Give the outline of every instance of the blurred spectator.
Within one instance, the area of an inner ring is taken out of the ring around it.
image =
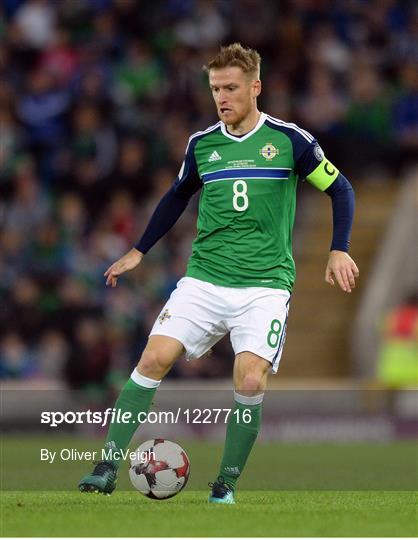
[[[37,160],[42,181],[49,184],[53,182],[55,161],[59,147],[64,144],[64,139],[68,132],[66,122],[65,115],[68,111],[70,106],[70,98],[68,90],[59,88],[56,80],[50,72],[38,70],[32,72],[28,78],[26,91],[21,97],[17,105],[17,114],[25,127],[28,139],[28,146]]]
[[[0,378],[7,378],[18,379],[32,376],[35,372],[34,358],[30,350],[19,335],[13,332],[7,332],[0,341]]]
[[[86,209],[83,202],[80,197],[72,193],[68,193],[59,199],[57,205],[57,224],[59,228],[62,241],[71,249],[75,248],[80,241],[82,241],[87,231],[87,226],[88,222]]]
[[[55,380],[63,377],[65,366],[68,360],[69,349],[68,344],[63,334],[53,330],[49,330],[40,336],[39,343],[36,349],[35,354],[37,361],[38,370],[43,378]]]
[[[36,236],[34,237],[29,249],[30,262],[27,269],[38,279],[47,282],[51,281],[53,282],[66,270],[65,247],[61,241],[58,229],[52,220],[46,221],[38,228]]]
[[[0,182],[4,181],[10,177],[16,164],[18,153],[23,144],[23,140],[22,133],[15,120],[10,109],[0,106]]]
[[[378,362],[378,379],[391,387],[404,387],[410,385],[416,385],[418,382],[418,294],[414,294],[406,298],[404,302],[389,312],[385,317],[382,334],[382,341],[380,354]]]
[[[230,3],[229,10],[229,14],[231,18],[232,30],[234,37],[239,41],[259,50],[263,54],[263,49],[271,36],[274,36],[273,26],[279,6],[277,2],[267,2],[262,4],[262,9],[255,8],[253,0],[234,0]],[[257,19],[257,23],[255,25],[255,15]],[[216,45],[216,43],[211,44]]]
[[[91,105],[84,104],[75,109],[73,120],[73,158],[76,163],[81,159],[87,159],[91,158],[97,172],[97,181],[109,174],[113,167],[116,159],[117,145],[115,134],[112,126],[105,123],[98,109]]]
[[[322,139],[322,135],[330,134],[335,132],[341,124],[346,110],[346,102],[336,89],[331,73],[323,69],[314,69],[310,74],[307,92],[303,95],[298,108],[298,113],[300,117],[305,119],[307,129],[315,133]]]
[[[122,105],[131,103],[142,98],[151,98],[156,99],[162,95],[164,89],[163,76],[160,66],[156,58],[152,53],[149,44],[139,41],[132,41],[128,46],[126,59],[115,73],[114,95],[117,102]]]
[[[268,99],[264,99],[265,109],[273,116],[284,120],[285,121],[290,121],[293,108],[293,101],[290,95],[290,87],[288,79],[285,75],[271,74],[265,83],[269,88]]]
[[[415,6],[410,14],[405,3],[397,2],[393,2],[392,13],[394,16],[391,26],[390,40],[388,48],[395,62],[418,61],[418,18]]]
[[[78,65],[78,56],[75,47],[71,44],[69,32],[65,28],[59,27],[54,35],[54,39],[44,51],[40,57],[39,66],[40,70],[47,72],[53,75],[59,86],[67,85],[76,74]]]
[[[376,141],[382,138],[386,138],[390,132],[390,111],[388,97],[379,75],[375,69],[371,66],[357,66],[351,77],[351,101],[347,114],[346,122],[348,130],[360,138],[369,137]]]
[[[27,156],[19,161],[16,166],[16,172],[14,176],[14,193],[12,201],[8,204],[5,213],[5,226],[16,231],[20,231],[24,234],[33,233],[46,221],[50,215],[50,206],[49,201],[45,193],[42,189],[36,176],[35,164],[31,158]]]
[[[345,120],[347,137],[346,152],[347,156],[356,155],[356,167],[362,167],[366,174],[374,167],[388,163],[392,156],[389,150],[393,144],[391,128],[391,97],[381,78],[380,74],[370,65],[356,65],[353,69],[351,76],[351,97]],[[347,169],[352,170],[352,165],[347,162]]]
[[[27,253],[26,252],[28,240],[26,236],[20,231],[3,227],[0,230],[0,255],[3,259],[2,276],[1,285],[6,287],[6,290],[13,286],[18,276],[25,272],[25,265],[28,261]]]
[[[126,240],[127,247],[136,243],[137,239],[136,214],[133,200],[127,192],[120,191],[115,194],[112,199],[106,212],[108,223],[113,233]]]
[[[73,79],[72,86],[77,98],[87,98],[86,101],[91,101],[97,105],[101,105],[101,103],[110,93],[110,89],[112,84],[113,70],[113,65],[101,55],[100,48],[94,43],[88,42],[77,46],[78,67]]]
[[[118,59],[123,53],[123,43],[124,45],[123,34],[121,28],[117,26],[114,13],[109,10],[103,10],[96,13],[93,19],[93,40],[95,44],[106,58]]]
[[[109,349],[106,338],[103,332],[102,324],[98,320],[91,318],[83,318],[77,322],[74,338],[75,342],[67,363],[66,369],[68,381],[75,388],[87,388],[90,386],[102,387],[105,383],[110,365],[110,356]]]
[[[80,76],[77,74],[74,80],[74,91],[78,100],[87,103],[93,103],[102,111],[106,111],[108,107],[111,107],[108,86],[105,75],[102,70],[96,67],[94,67],[88,70]]]
[[[45,312],[42,300],[42,290],[38,283],[32,278],[28,276],[22,275],[15,280],[14,287],[8,305],[8,327],[19,333],[25,340],[35,343],[44,327],[47,323]]]
[[[348,47],[338,36],[335,28],[329,23],[322,23],[314,27],[311,38],[312,45],[308,52],[312,65],[316,64],[329,70],[330,74],[335,73],[343,74],[349,70],[351,62],[351,55]]]
[[[210,0],[196,0],[193,11],[192,9],[185,18],[180,21],[175,28],[175,35],[179,43],[182,43],[192,47],[198,48],[212,46],[222,41],[225,36],[227,31],[227,27],[225,22],[215,3]]]
[[[133,138],[127,138],[120,141],[118,161],[116,169],[113,174],[113,180],[118,187],[125,189],[135,198],[137,202],[143,201],[150,194],[151,182],[150,174],[147,168],[147,148],[145,142],[141,140]]]
[[[51,44],[54,38],[55,24],[57,17],[56,11],[51,3],[46,0],[28,0],[20,6],[15,14],[14,21],[17,36],[22,44],[35,49],[41,49]]]

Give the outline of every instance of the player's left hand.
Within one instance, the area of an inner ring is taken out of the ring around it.
[[[334,250],[330,252],[330,253],[325,273],[325,281],[333,286],[335,285],[334,278],[344,292],[351,293],[353,288],[355,288],[355,279],[359,277],[359,270],[355,262],[346,252]]]

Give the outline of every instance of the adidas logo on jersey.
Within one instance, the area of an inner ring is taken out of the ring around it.
[[[222,159],[218,152],[215,150],[210,156],[208,160],[208,162],[210,162],[217,161]]]

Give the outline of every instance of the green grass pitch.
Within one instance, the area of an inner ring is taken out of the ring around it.
[[[382,444],[291,444],[273,443],[257,445],[250,459],[233,506],[210,505],[206,502],[208,494],[207,481],[213,479],[221,451],[219,443],[179,441],[189,453],[192,469],[189,485],[177,497],[164,501],[156,501],[145,498],[130,487],[126,467],[122,468],[117,492],[110,496],[77,493],[76,484],[82,475],[90,470],[91,465],[85,463],[39,463],[39,448],[57,449],[66,447],[99,448],[100,442],[61,436],[53,437],[4,437],[1,446],[1,536],[152,536],[207,536],[211,537],[230,536],[404,536],[414,537],[418,535],[418,515],[416,446],[413,442]]]
[[[417,501],[411,492],[355,492],[309,491],[274,492],[244,491],[239,493],[236,506],[209,505],[206,501],[206,494],[201,491],[186,491],[175,498],[164,501],[153,501],[133,492],[116,492],[110,497],[94,495],[82,495],[75,492],[11,492],[2,494],[2,536],[9,536],[252,536],[417,536]]]

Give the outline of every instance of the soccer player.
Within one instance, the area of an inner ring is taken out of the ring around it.
[[[201,357],[228,332],[235,355],[233,375],[236,414],[230,414],[218,479],[211,485],[210,503],[232,504],[237,483],[260,429],[262,403],[269,373],[277,371],[284,343],[290,296],[295,277],[295,268],[292,256],[292,235],[298,179],[304,179],[331,197],[333,212],[333,236],[325,273],[325,281],[350,293],[360,272],[348,252],[354,205],[354,195],[350,183],[326,157],[315,138],[297,125],[274,118],[258,110],[257,99],[261,91],[259,53],[235,43],[222,48],[206,68],[210,86],[220,122],[190,136],[181,170],[173,185],[160,201],[139,243],[105,271],[106,284],[115,287],[120,276],[138,266],[146,253],[176,223],[194,193],[201,189],[197,233],[185,277],[180,280],[153,326],[148,342],[136,368],[122,390],[115,407],[137,419],[139,413],[148,411],[157,388],[178,357],[185,352],[189,359]],[[84,477],[79,484],[80,490],[110,493],[114,491],[119,463],[117,457],[97,464],[92,474]],[[123,424],[114,422],[109,426],[105,447],[116,452],[127,447],[140,422]],[[245,409],[252,411],[249,424],[241,420]]]

